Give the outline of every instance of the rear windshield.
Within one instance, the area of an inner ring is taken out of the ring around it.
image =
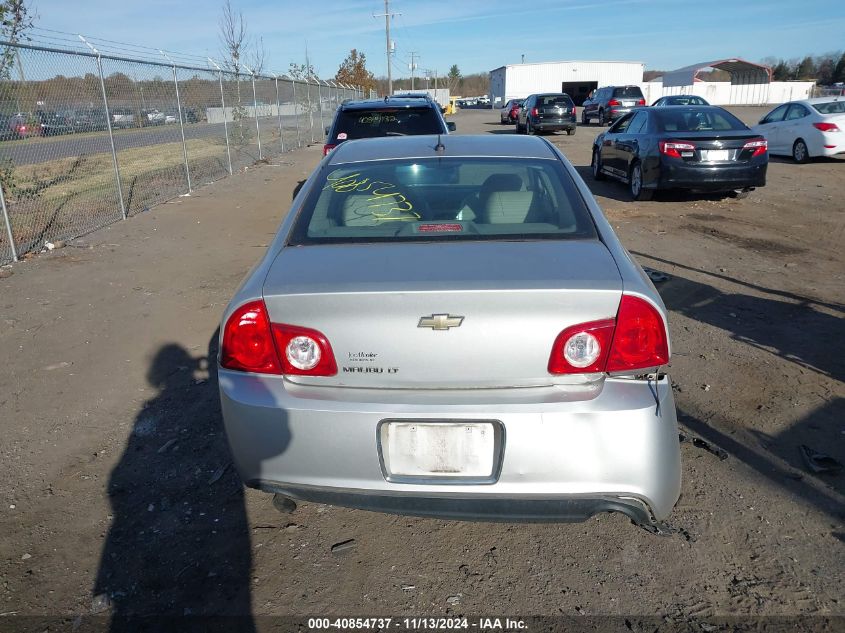
[[[667,97],[664,103],[668,105],[702,105],[704,106],[709,105],[705,100],[697,96],[675,96],[675,97]]]
[[[572,102],[571,98],[565,94],[559,94],[557,95],[539,95],[537,98],[537,107],[570,106]]]
[[[615,88],[612,95],[616,98],[635,99],[643,98],[643,95],[639,87],[635,86],[628,86],[624,87]]]
[[[596,234],[592,219],[572,179],[556,160],[506,159],[428,158],[369,162],[338,166],[324,166],[320,181],[306,201],[289,238],[291,244],[422,241],[557,239],[596,239]]]
[[[331,142],[372,137],[432,134],[444,133],[438,114],[430,107],[423,108],[401,108],[339,111],[333,131],[333,137]]]
[[[812,107],[822,114],[841,114],[845,113],[845,99],[840,101],[833,101],[829,102],[812,104]]]
[[[681,110],[656,108],[652,112],[658,123],[658,130],[668,132],[688,132],[742,130],[748,130],[744,123],[726,111],[685,109]]]

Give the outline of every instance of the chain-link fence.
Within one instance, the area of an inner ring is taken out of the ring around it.
[[[343,99],[362,97],[362,92],[355,87],[319,80],[301,81],[282,76],[228,72],[217,67],[203,68],[33,46],[0,42],[0,264],[15,260],[23,254],[43,248],[45,242],[75,238],[261,161],[273,160],[286,151],[321,140],[336,108]]]

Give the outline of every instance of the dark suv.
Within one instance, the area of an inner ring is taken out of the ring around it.
[[[630,85],[628,86],[611,86],[599,88],[592,93],[588,99],[584,101],[582,108],[581,123],[586,126],[594,117],[600,125],[605,125],[616,120],[631,111],[632,108],[646,104],[643,94],[639,86]]]
[[[570,135],[575,132],[577,123],[575,103],[567,93],[544,93],[531,95],[526,99],[519,110],[516,122],[516,133],[534,134],[536,132],[554,132],[560,130],[564,130]]]
[[[415,97],[386,97],[382,99],[360,100],[349,100],[342,103],[337,110],[332,125],[326,129],[326,141],[323,151],[324,157],[342,141],[372,137],[441,134],[447,134],[455,129],[455,123],[445,121],[436,102],[427,97],[413,96]]]

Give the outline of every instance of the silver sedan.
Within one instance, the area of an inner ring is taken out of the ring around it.
[[[348,141],[326,157],[305,183],[264,258],[245,280],[222,316],[219,381],[225,425],[237,468],[246,485],[288,498],[405,514],[467,519],[524,520],[583,520],[599,512],[618,511],[647,526],[669,515],[680,493],[680,451],[671,382],[664,371],[670,357],[666,310],[650,281],[618,240],[590,192],[567,159],[545,139],[512,136],[413,136]]]

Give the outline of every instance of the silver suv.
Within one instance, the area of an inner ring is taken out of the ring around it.
[[[643,94],[639,86],[633,85],[626,86],[611,86],[599,88],[591,93],[587,100],[585,100],[582,107],[581,124],[586,126],[593,118],[597,119],[598,125],[605,125],[612,122],[630,112],[632,108],[646,105]]]

